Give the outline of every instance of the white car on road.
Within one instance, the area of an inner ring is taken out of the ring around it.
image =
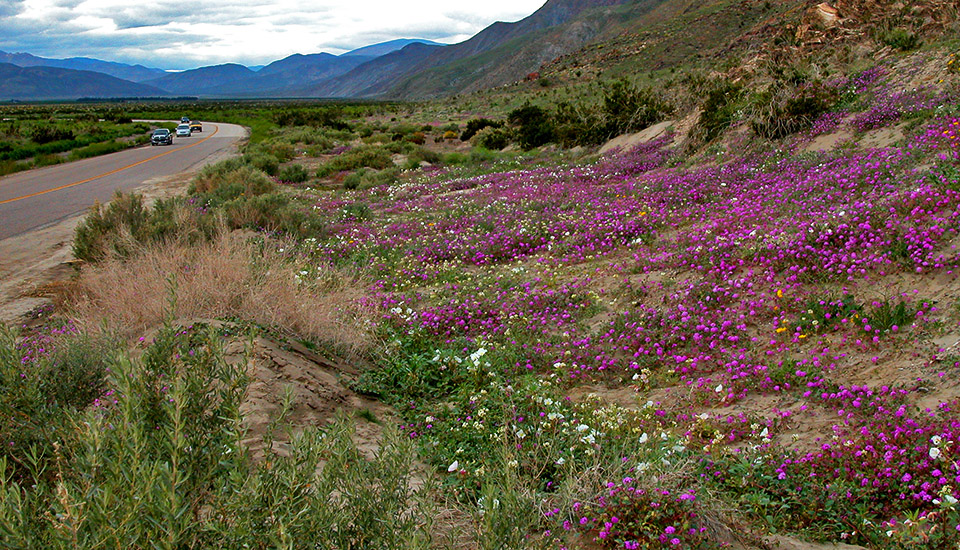
[[[177,126],[176,133],[176,137],[190,137],[192,132],[189,124],[181,124]]]

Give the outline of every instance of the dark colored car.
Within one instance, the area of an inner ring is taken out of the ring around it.
[[[151,137],[151,146],[162,145],[173,145],[173,135],[169,129],[161,128],[154,131]]]

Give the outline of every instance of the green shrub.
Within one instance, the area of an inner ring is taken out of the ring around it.
[[[76,258],[91,262],[97,262],[111,255],[125,257],[131,254],[136,246],[144,240],[144,231],[148,224],[149,212],[144,206],[142,196],[137,194],[124,194],[118,191],[111,202],[104,206],[99,203],[95,204],[88,215],[77,227],[73,243],[73,253]]]
[[[320,167],[317,172],[317,177],[325,177],[340,171],[353,170],[364,167],[379,169],[384,169],[392,165],[392,158],[388,150],[377,146],[363,146],[345,152],[332,159]]]
[[[510,112],[508,116],[508,122],[516,128],[517,141],[522,149],[527,150],[546,144],[554,139],[554,132],[553,121],[546,110],[536,105],[527,104]]]
[[[579,145],[598,145],[610,137],[607,128],[594,108],[588,107],[582,104],[574,104],[567,102],[559,102],[554,115],[556,140],[565,147],[571,147]]]
[[[396,154],[408,154],[420,149],[417,145],[409,141],[394,141],[384,146],[385,149],[391,153]]]
[[[757,135],[769,139],[779,139],[811,127],[818,117],[829,110],[838,98],[837,92],[818,83],[793,88],[785,85],[759,94],[753,101],[753,112],[750,123],[752,129]]]
[[[499,151],[506,147],[513,141],[514,133],[509,128],[503,127],[499,128],[489,127],[478,132],[472,139],[471,143],[478,147],[494,151]]]
[[[339,130],[350,130],[350,125],[340,119],[342,114],[340,108],[322,108],[318,109],[295,109],[280,111],[273,118],[280,127],[299,126],[324,127],[333,128]]]
[[[344,179],[343,184],[345,189],[364,189],[380,185],[393,183],[398,180],[401,170],[397,167],[392,167],[382,170],[375,170],[368,168],[362,168],[348,175]]]
[[[649,88],[638,89],[624,80],[618,80],[604,87],[603,109],[609,134],[614,135],[639,131],[666,118],[673,112],[673,108],[667,103],[661,100],[659,95],[653,90]]]
[[[255,196],[273,192],[276,188],[276,184],[262,172],[252,167],[231,159],[204,168],[194,179],[188,189],[188,193],[196,198],[198,202],[207,206],[216,206],[221,203],[243,196]]]
[[[74,132],[70,129],[61,127],[48,123],[31,127],[27,132],[25,137],[38,144],[45,144],[60,141],[66,141],[73,140],[75,136]]]
[[[72,436],[73,425],[78,419],[82,410],[103,394],[107,372],[114,364],[112,342],[75,335],[71,326],[50,326],[26,338],[18,338],[17,334],[0,326],[0,463],[5,460],[14,478],[32,484],[54,473],[49,467],[55,459],[55,446],[65,446]]]
[[[460,165],[469,163],[471,157],[467,154],[459,152],[451,152],[443,155],[441,160],[444,165]]]
[[[450,132],[459,133],[460,129],[458,124],[454,122],[450,122],[440,126],[438,129],[439,132],[442,133]]]
[[[166,325],[139,358],[118,360],[110,369],[109,384],[115,398],[105,405],[73,417],[73,437],[62,445],[56,466],[49,469],[49,481],[20,480],[11,475],[11,464],[0,459],[0,522],[4,548],[265,548],[274,546],[332,548],[431,548],[433,508],[429,499],[420,497],[411,478],[416,469],[414,442],[387,428],[375,457],[366,457],[351,438],[356,430],[349,420],[342,418],[322,430],[310,428],[293,435],[283,451],[275,451],[268,431],[263,460],[251,460],[241,442],[247,437],[240,408],[248,383],[244,362],[232,364],[222,360],[219,334],[204,326],[181,327]],[[292,400],[286,399],[274,421],[274,430],[285,430]],[[11,350],[6,341],[0,349]]]
[[[239,197],[225,203],[221,207],[230,228],[247,228],[260,231],[273,231],[301,237],[316,237],[322,234],[324,226],[318,217],[294,204],[285,193],[277,192],[249,197]]]
[[[735,118],[737,113],[741,107],[741,102],[744,94],[741,85],[723,81],[716,83],[709,92],[701,108],[701,113],[697,123],[696,133],[702,142],[708,142],[712,141],[731,125]]]
[[[97,143],[71,151],[69,155],[69,160],[77,160],[99,156],[123,150],[128,148],[128,144],[115,140],[105,142]]]
[[[880,33],[878,37],[879,41],[886,45],[902,51],[907,51],[915,49],[921,45],[921,41],[918,35],[905,29],[895,28]]]
[[[278,173],[280,161],[276,156],[263,151],[252,151],[244,154],[242,158],[247,163],[259,170],[269,175],[274,176]]]
[[[408,154],[409,161],[410,160],[418,163],[425,162],[433,164],[438,163],[441,159],[440,154],[434,151],[420,147],[418,148]]]
[[[472,119],[467,122],[466,127],[460,136],[460,141],[468,141],[481,130],[488,127],[498,128],[503,126],[503,122],[484,118],[475,118],[477,119]]]
[[[296,164],[286,166],[281,169],[278,178],[282,181],[292,183],[303,183],[309,179],[309,175],[306,169],[302,165]]]

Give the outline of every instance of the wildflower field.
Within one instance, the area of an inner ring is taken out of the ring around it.
[[[364,290],[343,306],[376,343],[352,353],[366,366],[346,377],[353,391],[393,406],[377,456],[365,458],[350,438],[356,418],[314,428],[299,426],[283,445],[266,444],[262,460],[243,459],[245,370],[220,358],[220,340],[277,329],[265,315],[236,329],[168,324],[155,336],[136,342],[137,354],[102,354],[104,378],[77,382],[87,390],[44,401],[32,414],[25,406],[64,376],[81,376],[59,350],[86,336],[71,322],[5,340],[0,375],[8,421],[1,426],[0,538],[13,547],[41,547],[538,548],[757,548],[772,533],[879,548],[960,548],[960,151],[960,115],[957,88],[899,89],[895,75],[882,67],[827,84],[845,101],[796,135],[774,142],[750,138],[735,126],[721,145],[691,156],[673,133],[588,162],[543,165],[525,157],[472,172],[453,166],[406,171],[398,182],[337,191],[310,183],[282,184],[289,207],[310,218],[313,231],[259,231],[240,294],[275,272],[305,295],[331,292],[331,277],[346,278]],[[213,195],[196,193],[183,204],[197,218],[216,214]],[[170,309],[176,308],[176,275],[169,276]],[[269,437],[284,430],[282,410]],[[830,135],[837,137],[829,148],[813,146]],[[28,428],[33,440],[10,438]],[[260,264],[267,256],[284,270]],[[311,343],[333,353],[330,342]]]

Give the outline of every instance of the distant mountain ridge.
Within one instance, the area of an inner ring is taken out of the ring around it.
[[[164,90],[172,94],[201,95],[208,89],[235,80],[242,80],[255,77],[258,73],[242,65],[236,64],[221,64],[223,65],[210,66],[174,73],[168,73],[159,78],[147,81],[144,83]]]
[[[443,46],[443,44],[428,40],[420,39],[397,39],[385,42],[363,47],[341,54],[341,57],[361,56],[371,58],[382,56],[415,43],[433,46]]]
[[[90,98],[135,97],[156,97],[170,95],[162,90],[152,86],[128,81],[98,72],[41,66],[22,67],[7,63],[0,63],[0,100],[44,100]]]
[[[40,57],[27,53],[9,53],[0,51],[0,63],[7,63],[22,67],[46,66],[67,69],[93,71],[133,82],[141,82],[157,78],[167,73],[163,69],[150,68],[140,65],[132,65],[82,57],[78,57],[63,59],[53,59]]]

